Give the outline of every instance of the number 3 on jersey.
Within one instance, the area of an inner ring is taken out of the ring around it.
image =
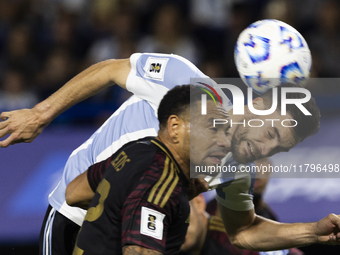
[[[110,183],[105,179],[103,179],[101,183],[99,185],[97,189],[97,191],[100,195],[99,201],[97,206],[89,208],[85,218],[84,220],[87,221],[91,222],[96,220],[100,217],[103,212],[104,208],[104,202],[106,199],[109,193],[110,189]]]

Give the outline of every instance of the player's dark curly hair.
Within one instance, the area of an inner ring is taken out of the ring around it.
[[[158,119],[160,124],[160,128],[165,128],[167,125],[167,120],[171,115],[175,115],[186,120],[187,113],[190,113],[190,106],[192,111],[196,105],[197,107],[197,102],[201,100],[201,96],[204,92],[198,86],[192,85],[180,85],[182,86],[177,86],[172,89],[168,91],[161,101],[158,110]],[[213,99],[207,96],[207,100],[211,100]]]
[[[312,115],[305,115],[296,105],[292,104],[287,104],[286,109],[287,114],[291,115],[292,119],[296,120],[298,124],[293,128],[295,133],[301,140],[301,141],[308,137],[313,135],[319,131],[320,125],[320,111],[316,103],[315,99],[313,97],[306,103],[302,104]],[[295,84],[287,83],[278,88],[278,101],[277,110],[281,112],[281,87],[293,87],[297,88],[302,87]],[[272,90],[270,89],[261,96],[264,100],[265,104],[270,108],[272,104]],[[290,92],[286,94],[286,99],[296,99],[303,98],[306,96],[301,93],[292,93]],[[295,125],[292,121],[292,126]]]

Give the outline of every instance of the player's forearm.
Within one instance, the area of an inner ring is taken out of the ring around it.
[[[88,182],[87,174],[87,170],[85,172],[77,176],[73,181],[69,183],[66,189],[65,194],[66,203],[71,206],[74,206],[79,207],[83,209],[87,209],[95,193],[94,192],[91,188]]]
[[[248,228],[242,231],[234,238],[233,243],[234,245],[244,249],[248,249],[252,250],[263,251],[278,250],[302,246],[317,242],[317,237],[315,233],[315,227],[316,223],[302,223],[286,224],[273,221],[264,218],[257,215],[254,223]]]
[[[116,83],[121,87],[125,88],[126,79],[130,70],[130,64],[129,59],[125,59],[121,60],[107,60],[94,65],[88,68],[76,76],[48,98],[37,105],[33,108],[38,114],[41,125],[46,125],[63,112],[72,106],[98,93],[104,89]]]

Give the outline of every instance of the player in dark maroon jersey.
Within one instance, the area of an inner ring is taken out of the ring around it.
[[[89,199],[96,192],[91,202],[83,224],[78,236],[76,245],[73,254],[133,254],[138,251],[138,254],[178,254],[180,247],[184,240],[189,221],[189,208],[187,189],[189,185],[189,174],[190,164],[211,165],[220,160],[226,155],[229,146],[226,134],[227,125],[219,125],[216,132],[208,132],[198,139],[190,136],[190,127],[194,128],[198,125],[203,125],[207,132],[212,125],[210,118],[228,119],[226,111],[220,106],[216,106],[212,100],[208,101],[207,115],[199,115],[200,111],[192,111],[194,107],[200,107],[201,92],[196,88],[198,97],[192,96],[195,90],[194,86],[181,86],[169,91],[162,101],[158,110],[158,116],[160,123],[160,130],[156,138],[149,137],[126,144],[109,158],[90,167],[86,172],[75,179],[68,187],[66,193],[66,200],[69,204],[87,207],[82,202],[86,201],[83,196],[89,193]],[[190,158],[190,148],[195,148],[195,141],[199,143],[199,149],[207,148],[203,152],[197,151],[197,155]]]

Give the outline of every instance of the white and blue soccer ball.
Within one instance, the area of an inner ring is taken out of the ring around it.
[[[268,19],[258,21],[247,27],[239,36],[235,48],[234,56],[237,69],[243,81],[257,93],[263,93],[272,87],[280,86],[282,83],[289,82],[295,83],[303,86],[309,77],[311,68],[312,60],[309,48],[305,40],[299,32],[291,26],[281,21]]]

